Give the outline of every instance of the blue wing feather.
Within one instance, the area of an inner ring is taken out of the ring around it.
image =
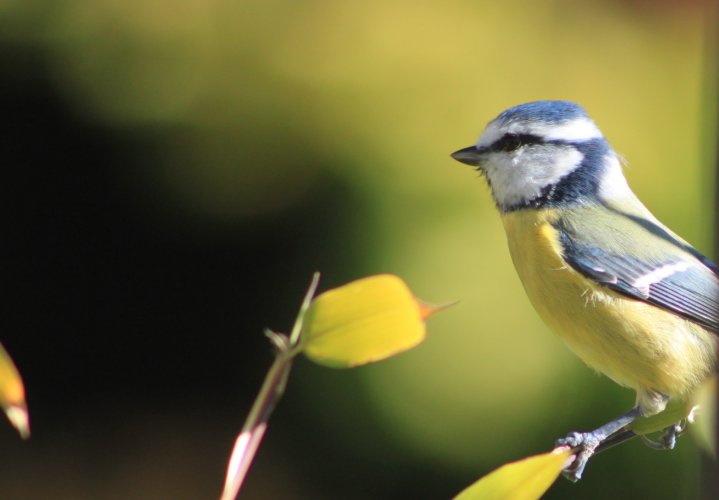
[[[572,268],[598,283],[631,298],[647,302],[697,323],[716,333],[719,332],[719,278],[716,265],[695,249],[675,240],[670,240],[675,244],[678,251],[660,260],[643,258],[633,246],[625,253],[607,251],[580,238],[560,222],[555,226],[559,233],[564,258]],[[670,269],[668,276],[655,275],[646,285],[642,287],[642,279],[663,269]],[[661,228],[657,227],[656,234],[665,231]],[[643,225],[651,224],[651,221],[643,221]]]

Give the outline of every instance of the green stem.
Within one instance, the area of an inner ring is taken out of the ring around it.
[[[269,418],[284,392],[294,357],[300,352],[299,345],[303,318],[309,307],[317,286],[320,274],[315,272],[301,306],[290,337],[267,329],[265,333],[275,348],[275,358],[267,374],[239,435],[236,440],[228,467],[224,488],[220,500],[234,500],[237,496],[258,448],[266,430]]]
[[[236,441],[228,467],[226,480],[222,495],[222,500],[235,500],[262,439],[272,412],[283,393],[292,364],[293,354],[286,348],[276,352],[275,360],[270,368],[258,395]]]

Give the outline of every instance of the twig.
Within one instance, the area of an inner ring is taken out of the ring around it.
[[[229,462],[221,500],[235,500],[265,432],[268,421],[276,405],[283,394],[294,357],[300,352],[299,346],[301,338],[302,322],[316,290],[319,279],[319,273],[314,273],[311,283],[305,295],[290,336],[268,330],[264,331],[275,349],[275,359],[268,372],[240,433],[236,440]]]

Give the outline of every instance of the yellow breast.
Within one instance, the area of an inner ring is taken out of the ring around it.
[[[551,223],[558,216],[553,210],[523,210],[504,214],[502,218],[507,235],[511,257],[531,303],[548,326],[558,334],[585,363],[608,376],[618,383],[636,389],[641,403],[642,396],[655,391],[668,396],[676,396],[686,394],[707,377],[713,368],[715,337],[701,327],[673,314],[641,301],[628,298],[589,280],[569,266],[563,259],[557,231]]]

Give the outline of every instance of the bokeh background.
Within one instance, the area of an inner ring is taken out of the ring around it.
[[[21,443],[9,425],[0,425],[0,497],[14,499],[184,499],[215,498],[219,493],[232,444],[272,358],[262,327],[288,331],[313,270],[323,272],[322,290],[371,273],[400,274],[420,297],[436,304],[460,299],[460,304],[429,320],[429,339],[417,349],[385,362],[350,371],[329,370],[299,359],[240,497],[250,499],[448,498],[499,464],[548,449],[571,429],[595,427],[631,407],[634,394],[587,370],[538,320],[515,277],[499,221],[483,181],[470,169],[450,160],[449,153],[474,142],[486,122],[508,106],[535,99],[569,99],[583,104],[628,163],[629,183],[658,217],[711,256],[716,92],[715,8],[702,1],[588,0],[493,1],[170,0],[5,0],[0,3],[0,82],[4,300],[0,337],[25,377],[33,430],[31,441]],[[702,483],[700,451],[689,437],[672,453],[653,452],[635,441],[595,458],[580,485],[559,481],[546,498],[696,498]]]

